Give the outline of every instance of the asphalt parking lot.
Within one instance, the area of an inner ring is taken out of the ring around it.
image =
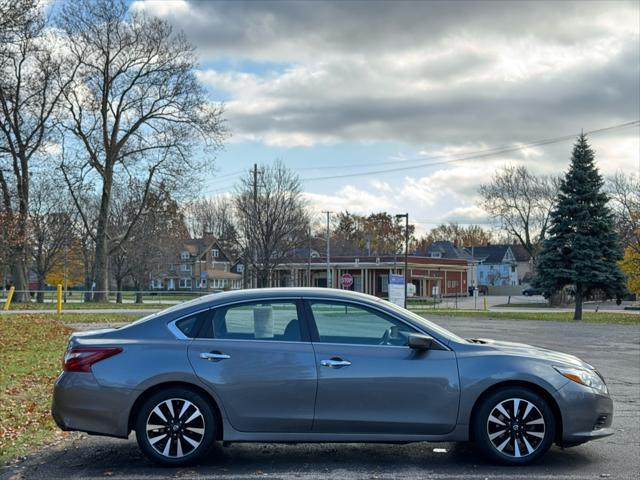
[[[74,434],[70,439],[36,453],[20,464],[4,469],[0,474],[0,479],[53,478],[75,479],[100,477],[153,479],[168,478],[213,478],[220,479],[265,478],[300,479],[362,478],[366,479],[401,478],[534,478],[538,479],[637,478],[640,473],[640,327],[634,326],[495,320],[476,318],[433,318],[436,322],[465,337],[481,337],[523,342],[575,354],[597,367],[606,378],[615,403],[614,436],[563,451],[556,446],[535,465],[516,469],[487,464],[470,444],[431,444],[423,443],[404,445],[326,444],[290,445],[233,444],[229,447],[215,446],[207,462],[196,467],[173,470],[156,467],[141,456],[132,437],[128,441]]]

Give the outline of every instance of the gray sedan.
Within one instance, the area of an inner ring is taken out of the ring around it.
[[[481,339],[463,339],[409,311],[374,297],[341,290],[300,288],[249,290],[212,295],[162,311],[121,328],[72,334],[64,360],[64,370],[55,383],[52,412],[61,429],[125,438],[134,430],[140,448],[151,460],[170,467],[192,464],[206,456],[213,442],[386,442],[393,443],[473,440],[491,461],[515,465],[527,464],[541,457],[554,442],[566,447],[611,435],[613,404],[604,381],[595,368],[573,356],[527,345]]]

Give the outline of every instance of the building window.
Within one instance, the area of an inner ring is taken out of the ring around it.
[[[181,268],[180,270],[184,272],[191,272],[191,265],[189,264],[181,264]]]
[[[153,279],[151,283],[152,290],[153,289],[161,289],[162,287],[162,280],[158,279]]]
[[[192,283],[191,279],[180,279],[179,284],[179,288],[191,288]]]
[[[430,252],[430,258],[442,258],[442,256],[441,252]]]
[[[214,249],[216,248],[212,249],[212,257],[214,258],[218,258],[220,255],[219,249]]]
[[[181,252],[181,259],[184,260],[188,260],[190,257],[190,255],[188,251],[185,251]]]
[[[459,287],[459,281],[455,280],[451,280],[447,281],[447,287],[450,288],[455,288]]]

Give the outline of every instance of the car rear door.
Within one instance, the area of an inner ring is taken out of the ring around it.
[[[402,321],[383,312],[363,305],[341,301],[335,302],[309,299],[306,309],[308,313],[318,375],[318,385],[313,430],[319,432],[363,434],[442,434],[452,431],[456,424],[459,398],[459,382],[455,353],[443,346],[421,352],[405,346],[408,334],[418,332],[415,328]]]
[[[317,381],[314,353],[309,338],[305,323],[301,321],[301,305],[298,299],[284,299],[238,303],[213,309],[196,339],[189,345],[189,358],[197,375],[214,390],[221,400],[229,421],[235,430],[247,432],[306,432],[311,430]]]

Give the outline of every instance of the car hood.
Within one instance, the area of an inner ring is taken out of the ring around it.
[[[494,340],[490,339],[472,339],[473,343],[485,346],[499,351],[508,354],[523,356],[546,360],[555,364],[561,364],[594,370],[596,369],[576,356],[526,344]]]

